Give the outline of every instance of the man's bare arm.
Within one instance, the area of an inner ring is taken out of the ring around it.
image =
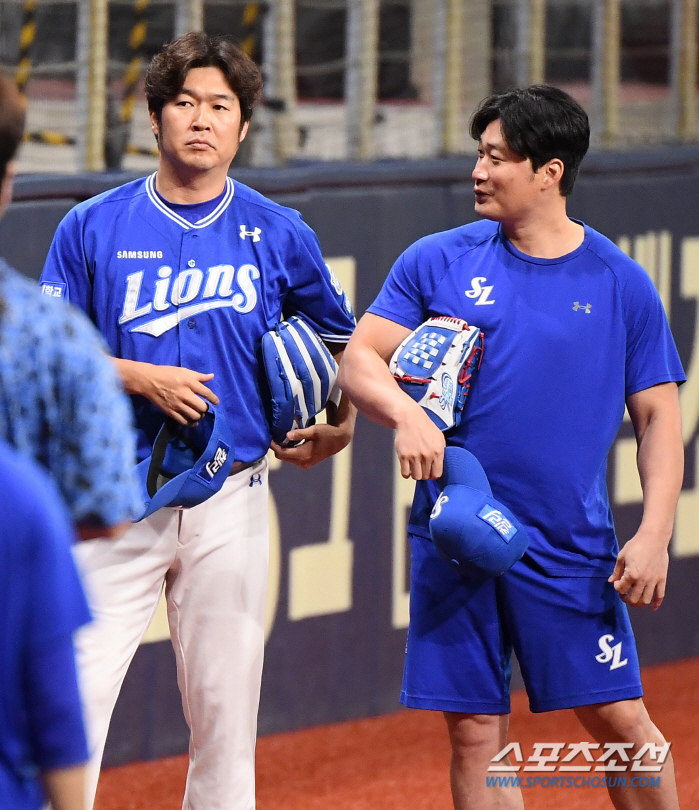
[[[85,765],[78,765],[73,767],[59,768],[42,772],[41,779],[52,810],[84,810],[85,802]]]
[[[191,424],[199,420],[208,408],[207,401],[217,406],[219,399],[204,383],[213,379],[214,373],[201,373],[182,367],[157,365],[143,362],[114,358],[113,361],[121,377],[127,394],[141,394],[168,415],[181,424]]]
[[[395,445],[403,477],[421,480],[441,477],[445,441],[443,435],[417,403],[401,390],[388,369],[388,363],[394,351],[410,332],[408,328],[389,320],[369,313],[361,319],[345,351],[340,369],[340,386],[363,414],[373,421],[396,430]]]
[[[637,533],[619,552],[615,569],[610,579],[627,604],[637,606],[652,604],[654,611],[662,603],[665,592],[668,563],[668,546],[672,536],[675,512],[683,480],[684,457],[678,389],[676,383],[667,383],[652,387],[630,396],[627,405],[635,431],[638,445],[637,462],[643,490],[643,517]]]

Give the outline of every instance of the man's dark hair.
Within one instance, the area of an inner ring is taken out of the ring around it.
[[[564,171],[560,184],[560,194],[565,197],[569,196],[573,189],[580,165],[589,147],[590,130],[588,116],[580,104],[564,91],[548,85],[534,85],[491,95],[483,101],[471,119],[470,134],[475,140],[479,140],[487,126],[495,120],[499,120],[504,138],[509,148],[519,157],[530,160],[534,171],[556,157],[564,163]]]
[[[164,105],[175,98],[182,90],[188,72],[193,68],[215,67],[221,70],[228,84],[239,100],[241,111],[241,126],[251,119],[253,109],[262,92],[262,78],[259,68],[241,49],[225,38],[194,32],[190,32],[163,47],[161,51],[153,57],[145,77],[145,91],[149,110],[160,120]]]
[[[6,77],[0,75],[0,183],[4,179],[8,163],[13,159],[22,140],[24,128],[26,103],[24,98],[13,81]]]

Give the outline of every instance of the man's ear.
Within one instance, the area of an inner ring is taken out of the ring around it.
[[[249,128],[250,121],[248,119],[242,126],[240,130],[239,137],[239,143],[242,143],[246,136]]]
[[[548,188],[555,185],[560,185],[561,180],[562,180],[565,168],[562,160],[558,158],[553,158],[544,165],[540,170],[542,173],[542,181],[545,188]]]
[[[151,111],[149,114],[151,129],[154,135],[157,143],[158,142],[159,132],[159,124],[158,117],[155,112]]]

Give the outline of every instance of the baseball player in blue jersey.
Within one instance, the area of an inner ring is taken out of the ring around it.
[[[158,173],[100,195],[73,209],[58,227],[41,281],[86,311],[105,337],[133,401],[139,435],[139,459],[147,457],[166,414],[182,424],[195,423],[212,402],[224,416],[233,434],[236,463],[221,491],[191,510],[162,509],[136,525],[116,545],[100,541],[79,551],[96,622],[79,639],[79,660],[86,699],[91,760],[90,806],[109,720],[125,671],[153,615],[164,583],[185,715],[191,731],[190,764],[184,806],[193,810],[248,810],[254,807],[254,749],[262,663],[268,544],[266,454],[271,442],[260,347],[262,336],[285,316],[300,313],[338,356],[354,329],[354,318],[342,289],[324,262],[317,238],[295,211],[281,207],[226,175],[244,135],[261,88],[260,70],[241,51],[223,39],[190,33],[163,48],[148,68],[146,90],[152,125],[161,152]],[[272,444],[278,457],[305,468],[342,449],[352,437],[354,410],[345,399],[328,414],[328,424],[290,432],[290,439],[306,441],[288,449]]]
[[[361,321],[345,353],[339,381],[365,415],[396,430],[395,444],[403,475],[418,481],[409,526],[412,548],[411,613],[402,696],[406,706],[444,711],[452,747],[451,786],[456,810],[523,807],[518,786],[486,787],[486,768],[507,743],[511,653],[517,654],[533,712],[572,707],[601,752],[604,742],[627,742],[638,754],[647,743],[662,747],[665,741],[644,708],[638,662],[626,605],[659,607],[664,595],[670,537],[684,470],[677,384],[685,378],[659,298],[646,272],[599,233],[566,215],[566,202],[589,142],[588,118],[580,106],[560,89],[535,85],[486,98],[473,117],[471,133],[480,146],[474,172],[476,210],[485,220],[421,239],[398,258],[375,302]],[[500,577],[467,579],[437,554],[427,525],[439,494],[445,443],[469,450],[482,464],[495,497],[519,519],[531,538],[524,557]],[[397,384],[386,366],[398,344],[418,325],[435,314],[460,318],[484,330],[484,358],[462,423],[445,435]],[[643,519],[636,535],[619,551],[612,521],[605,481],[607,455],[623,418],[625,402],[636,432],[644,504]],[[631,780],[608,789],[615,808],[678,808],[672,761],[667,758],[658,787],[633,787]]]

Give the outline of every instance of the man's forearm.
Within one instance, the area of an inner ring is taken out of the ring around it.
[[[326,417],[327,423],[335,427],[341,428],[348,434],[350,438],[353,436],[357,413],[357,409],[352,403],[344,391],[337,406],[329,400],[326,409]],[[346,347],[345,344],[330,344],[329,348],[336,362],[340,364]]]
[[[394,429],[402,422],[422,412],[420,406],[401,390],[391,374],[385,361],[373,348],[364,346],[354,347],[350,345],[344,357],[340,372],[340,385],[360,411],[372,421]]]
[[[626,400],[638,442],[637,462],[643,491],[643,518],[638,533],[667,546],[672,536],[675,512],[682,484],[684,465],[684,452],[678,391],[676,383],[665,383],[646,389],[631,396]]]
[[[53,769],[42,772],[41,777],[46,795],[53,810],[84,810],[85,802],[85,768],[83,764],[71,767]]]
[[[666,545],[670,542],[673,530],[675,513],[683,479],[684,448],[680,431],[674,419],[665,414],[658,414],[650,420],[639,442],[637,461],[643,492],[643,516],[640,528]]]
[[[335,427],[340,428],[351,436],[353,435],[357,412],[356,407],[352,404],[347,395],[343,393],[339,405],[335,408],[334,404],[329,402],[326,409],[327,415],[327,423]]]
[[[131,395],[136,394],[147,396],[149,378],[147,372],[152,364],[119,358],[111,358],[122,380],[126,393]]]

